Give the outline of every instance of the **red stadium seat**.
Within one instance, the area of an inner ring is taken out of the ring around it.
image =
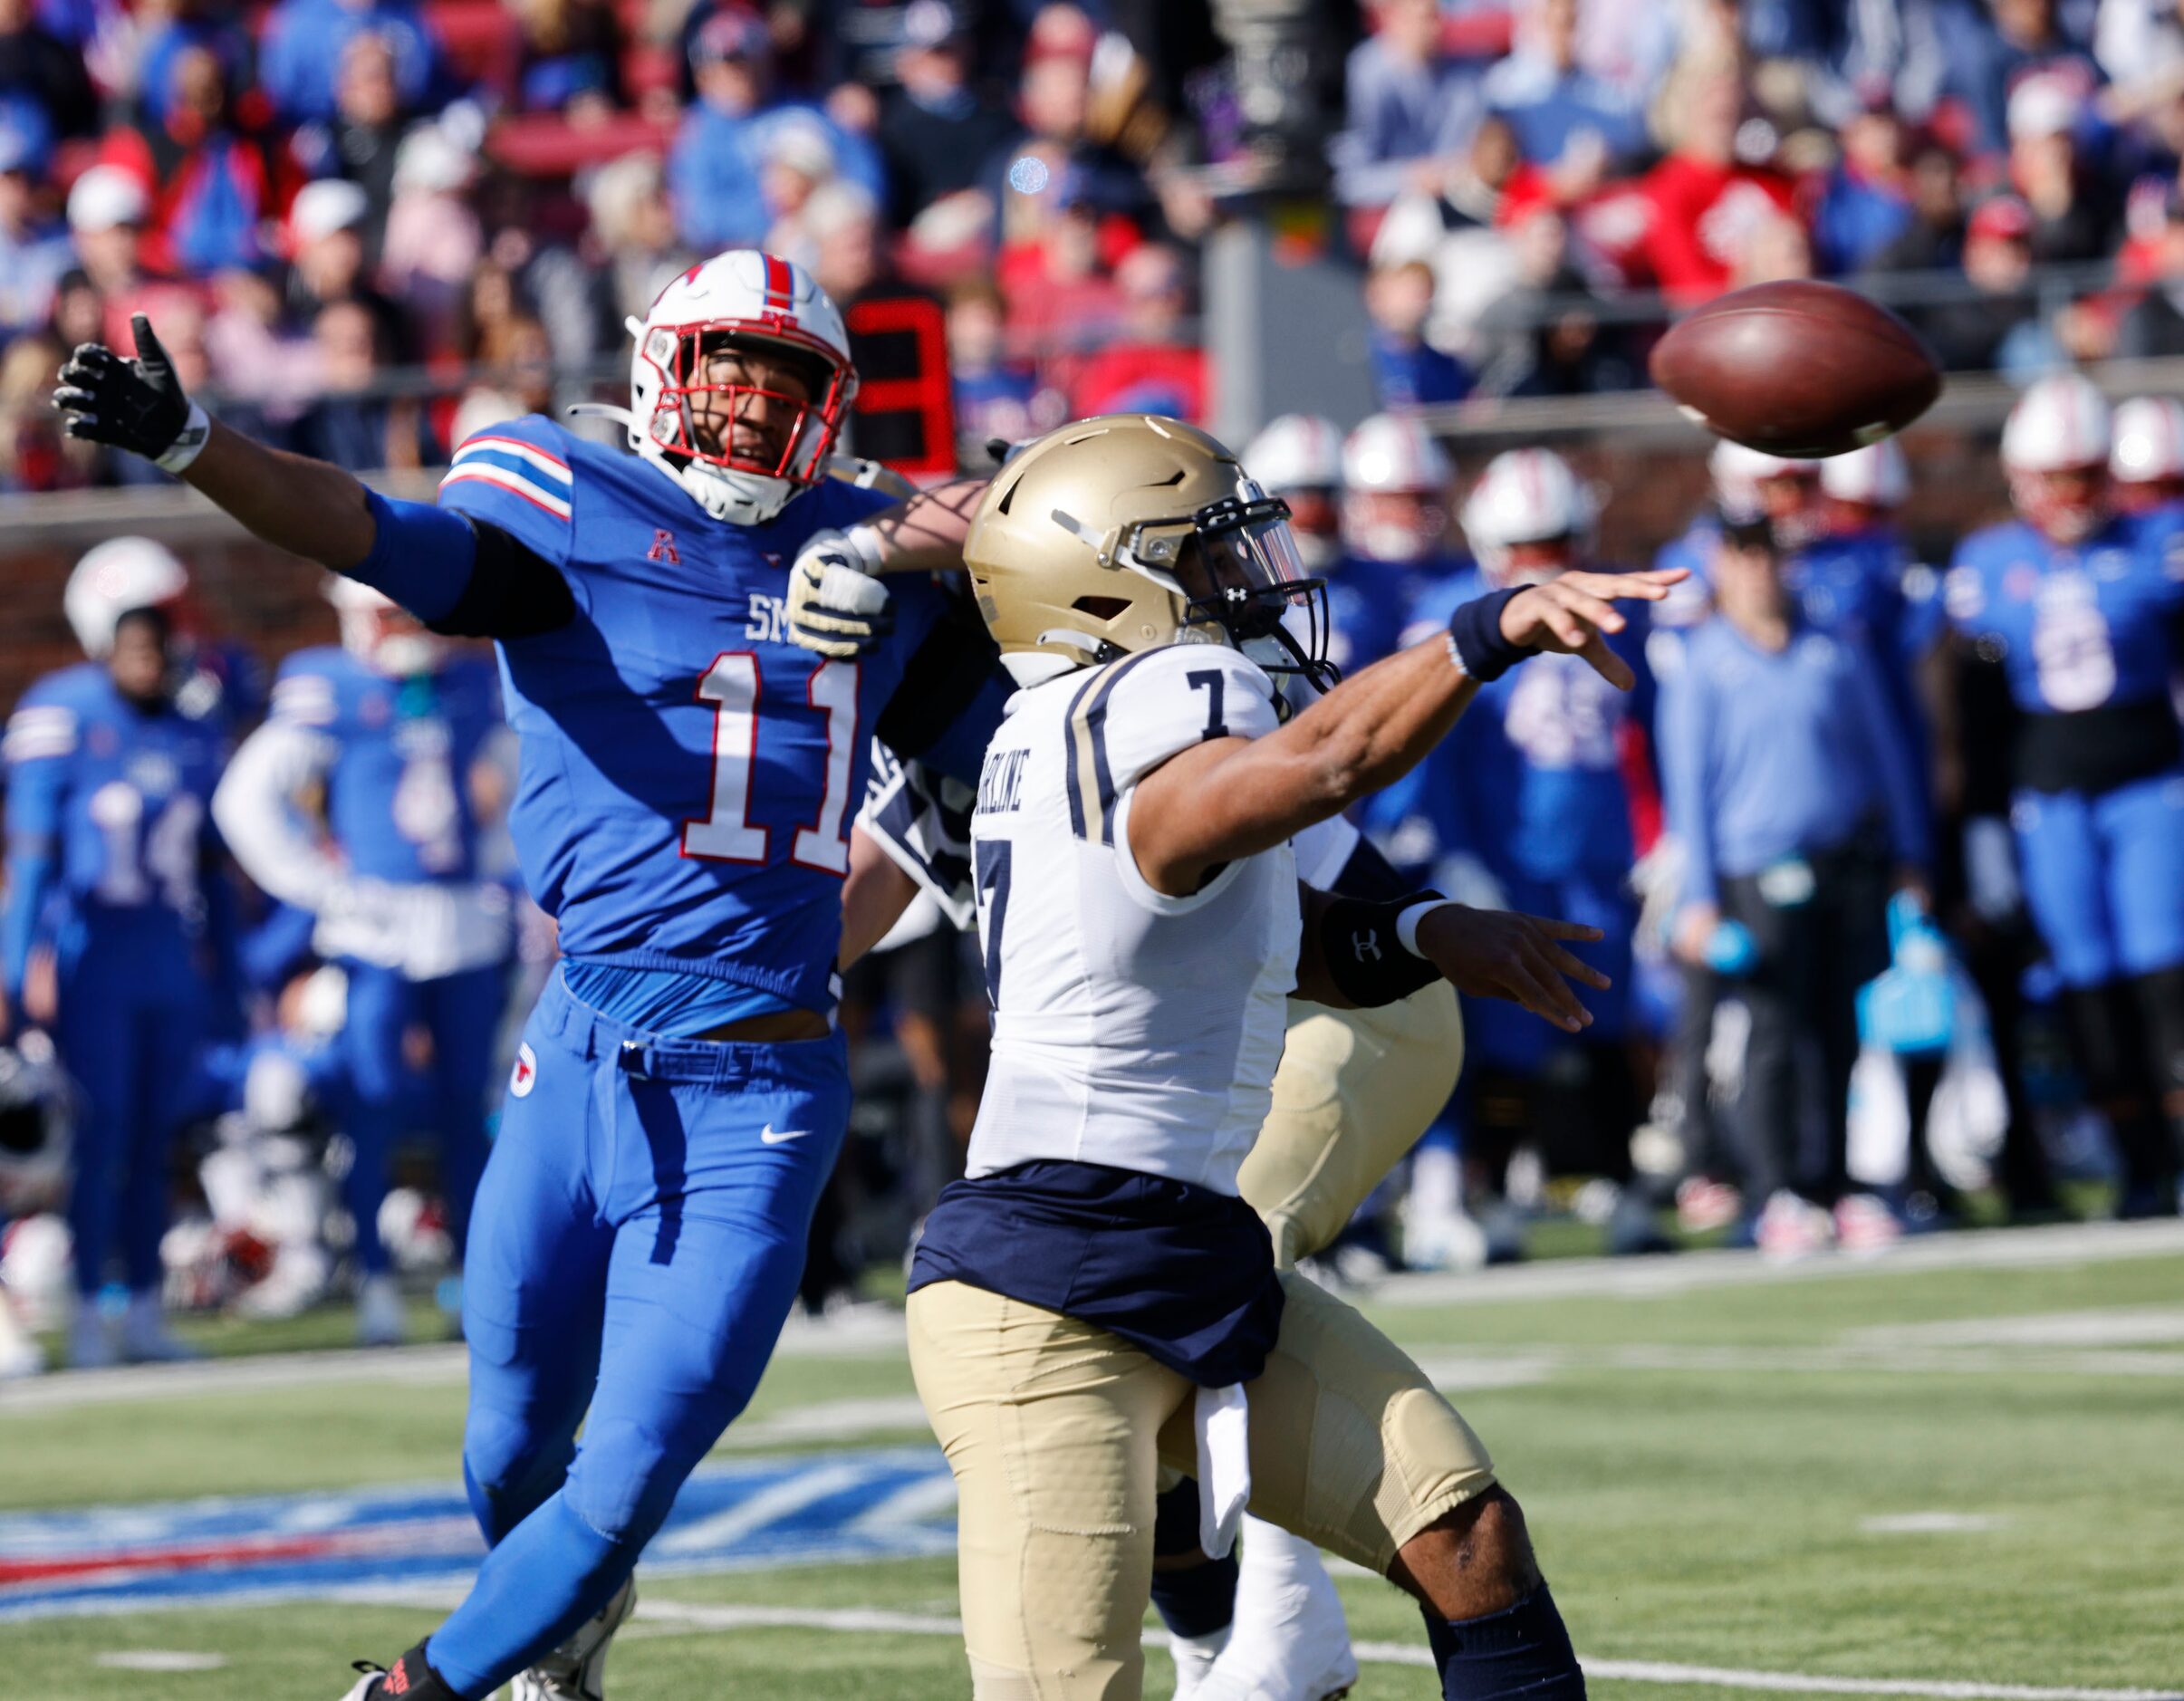
[[[631,113],[618,113],[599,123],[574,125],[555,112],[511,116],[496,123],[487,136],[486,151],[496,163],[518,174],[544,178],[565,178],[588,166],[601,164],[639,149],[665,149],[673,140],[674,126]]]
[[[521,50],[521,29],[514,14],[494,0],[430,0],[424,12],[429,27],[438,38],[457,76],[464,82],[482,82],[505,97],[514,91]]]

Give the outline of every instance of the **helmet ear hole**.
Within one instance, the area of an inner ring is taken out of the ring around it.
[[[1131,605],[1128,599],[1096,595],[1086,595],[1077,598],[1072,604],[1073,609],[1102,621],[1111,621],[1129,610]]]

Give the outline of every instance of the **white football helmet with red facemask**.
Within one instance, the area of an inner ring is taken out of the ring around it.
[[[427,630],[417,618],[374,588],[343,576],[329,575],[323,592],[337,611],[343,648],[379,672],[397,678],[432,671],[446,655],[447,640]]]
[[[1856,508],[1892,513],[1902,506],[1910,492],[1909,467],[1900,446],[1894,438],[1887,438],[1821,462],[1819,475],[1822,493],[1833,502]]]
[[[2010,412],[2002,436],[2001,456],[2014,503],[2025,519],[2054,542],[2069,544],[2083,541],[2109,517],[2108,465],[2112,440],[2110,407],[2100,390],[2083,376],[2066,372],[2042,379],[2027,389]]]
[[[1544,563],[1533,568],[1512,569],[1510,553],[1516,545],[1553,543],[1563,546],[1559,567],[1567,569],[1590,547],[1598,507],[1597,496],[1561,456],[1546,449],[1528,448],[1503,452],[1491,461],[1464,506],[1460,524],[1486,575],[1502,584],[1537,580],[1552,570]]]
[[[794,495],[822,479],[857,388],[844,322],[833,303],[802,267],[776,256],[748,249],[728,251],[684,273],[664,289],[643,321],[627,322],[635,341],[631,371],[630,446],[684,487],[710,515],[736,524],[760,524],[774,519]],[[737,453],[725,435],[711,448],[702,445],[692,398],[719,396],[729,411],[756,394],[794,412],[779,453],[763,457]],[[809,399],[707,379],[706,358],[724,347],[741,347],[810,365]]]
[[[111,654],[117,628],[122,616],[143,608],[173,610],[190,587],[188,572],[172,552],[152,539],[132,536],[109,539],[85,553],[72,572],[63,596],[65,616],[87,656],[101,661]]]
[[[1360,554],[1381,561],[1406,562],[1428,559],[1440,549],[1447,524],[1447,498],[1454,474],[1448,457],[1425,427],[1412,416],[1384,413],[1369,417],[1350,434],[1342,447],[1342,466],[1345,488],[1342,508],[1342,533],[1347,546]]]
[[[1795,548],[1810,541],[1818,523],[1813,499],[1821,472],[1821,463],[1809,459],[1779,456],[1726,439],[1717,443],[1708,461],[1718,504],[1724,512],[1746,516],[1765,513],[1773,523],[1776,538],[1785,548]]]
[[[1263,489],[1289,502],[1290,532],[1305,567],[1318,572],[1333,565],[1337,553],[1340,525],[1337,503],[1342,485],[1342,435],[1332,420],[1312,414],[1285,414],[1272,420],[1246,447],[1241,462]]]

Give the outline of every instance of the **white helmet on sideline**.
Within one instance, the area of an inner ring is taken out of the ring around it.
[[[684,487],[714,517],[742,524],[763,524],[776,516],[794,495],[826,476],[828,460],[858,387],[843,322],[836,306],[802,266],[753,248],[728,251],[682,274],[662,291],[644,320],[626,322],[635,341],[631,368],[630,447]],[[765,460],[734,453],[732,443],[709,450],[698,446],[691,396],[761,393],[752,385],[707,381],[702,359],[721,345],[751,345],[811,363],[808,400],[765,391],[798,412],[779,456]]]
[[[1343,438],[1338,427],[1323,416],[1292,413],[1276,417],[1250,441],[1240,459],[1251,476],[1268,493],[1284,495],[1294,490],[1338,490],[1343,483]]]
[[[2112,445],[2111,411],[2103,394],[2083,376],[2070,371],[2042,378],[2028,388],[2011,409],[2002,436],[2001,458],[2009,480],[2013,501],[2025,519],[2055,542],[2074,543],[2099,528],[2107,516],[2109,497],[2105,486]]]
[[[1348,546],[1364,555],[1390,562],[1425,560],[1438,548],[1447,526],[1447,499],[1455,471],[1441,447],[1413,415],[1382,413],[1367,418],[1345,439],[1341,460],[1345,486],[1342,529]]]
[[[1512,546],[1568,540],[1572,558],[1588,547],[1598,510],[1597,496],[1560,456],[1547,449],[1525,448],[1503,452],[1490,462],[1462,510],[1461,524],[1473,551],[1490,577],[1502,580]]]
[[[2110,475],[2121,484],[2149,484],[2184,477],[2184,405],[2170,398],[2137,397],[2124,401],[2114,409]]]
[[[1781,479],[1811,479],[1818,475],[1822,464],[1814,460],[1778,456],[1725,438],[1718,442],[1709,455],[1708,467],[1721,506],[1733,512],[1754,513],[1761,506],[1758,486],[1762,482]]]
[[[382,673],[399,678],[432,671],[447,649],[444,639],[425,629],[422,622],[377,589],[336,573],[328,577],[322,592],[337,611],[343,649]]]
[[[1836,502],[1889,510],[1900,507],[1909,495],[1910,482],[1908,466],[1900,446],[1892,437],[1823,461],[1820,465],[1821,491]]]
[[[1315,572],[1332,565],[1339,554],[1340,518],[1336,502],[1342,485],[1342,437],[1339,428],[1324,417],[1292,413],[1275,418],[1253,438],[1240,460],[1262,488],[1288,501],[1291,510],[1291,532],[1302,562]]]
[[[166,546],[146,537],[128,536],[107,540],[84,553],[72,572],[63,595],[64,614],[88,658],[103,660],[112,653],[116,629],[122,616],[134,610],[166,606],[183,595],[190,584],[187,568]]]

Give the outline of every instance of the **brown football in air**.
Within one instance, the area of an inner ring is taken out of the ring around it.
[[[1939,362],[1919,336],[1893,312],[1848,289],[1819,282],[1786,281],[1752,286],[1720,296],[1674,324],[1650,353],[1650,376],[1693,419],[1717,434],[1754,448],[1789,457],[1822,457],[1849,452],[1901,429],[1932,405],[1943,385]]]

